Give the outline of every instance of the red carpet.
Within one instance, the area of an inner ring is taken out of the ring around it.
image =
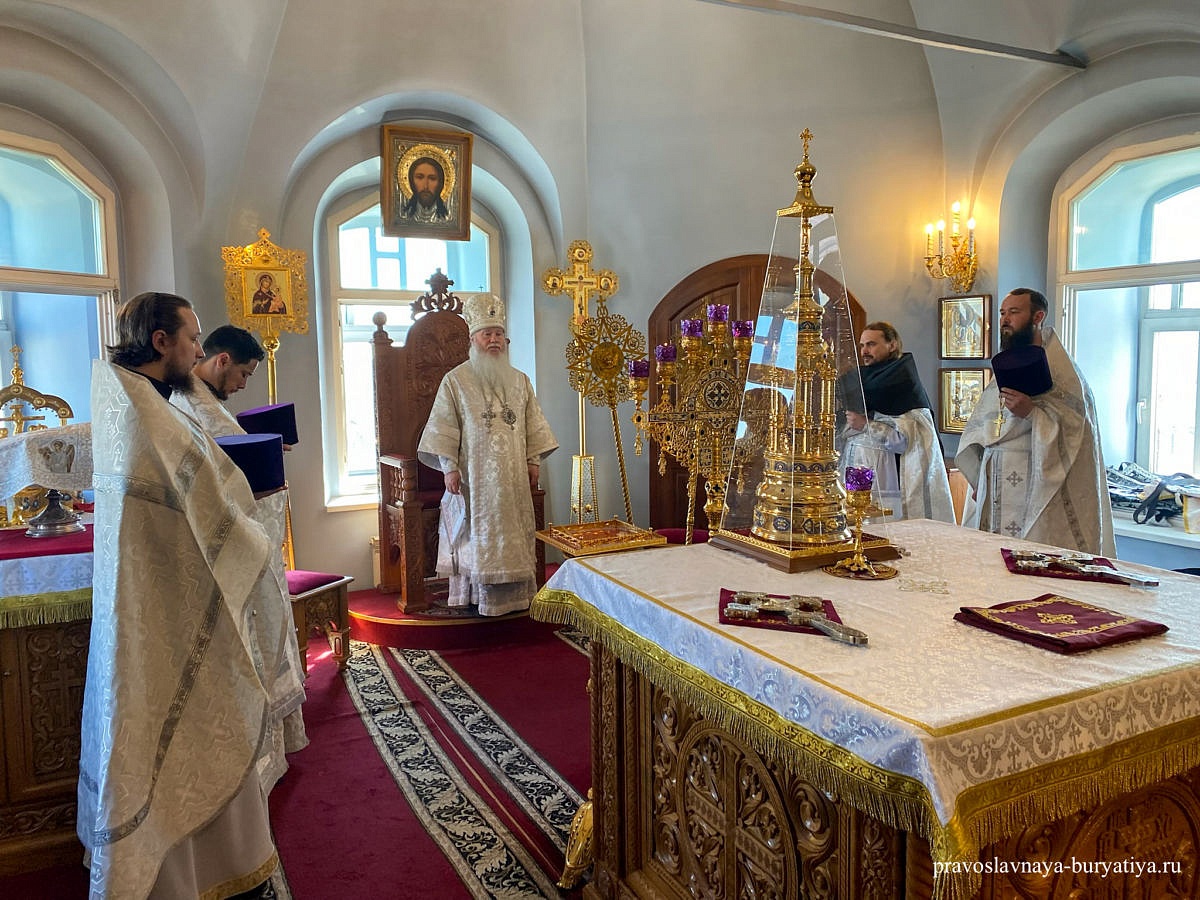
[[[524,771],[513,780],[503,769],[512,753],[502,752],[499,764],[480,755],[494,735],[475,741],[470,729],[489,714],[517,736],[532,766],[541,766],[577,797],[587,793],[590,777],[586,656],[556,635],[559,629],[521,616],[508,621],[477,621],[459,635],[471,635],[462,647],[431,653],[413,649],[375,652],[404,697],[375,716],[401,711],[421,722],[466,787],[467,794],[483,801],[489,816],[545,875],[538,876],[548,896],[560,896],[551,885],[561,874],[563,839],[574,805],[552,804],[548,811],[537,809],[537,802],[511,796]],[[289,757],[290,770],[271,794],[270,805],[279,853],[295,900],[325,900],[329,898],[465,898],[471,895],[453,864],[399,790],[394,761],[390,769],[352,700],[360,687],[348,687],[319,638],[310,642],[308,698],[303,710],[311,745]],[[86,898],[86,875],[80,867],[66,867],[0,880],[0,898]],[[454,698],[465,694],[483,706],[459,713]],[[390,748],[395,758],[410,759],[409,747]],[[373,651],[355,644],[356,658],[369,658]],[[429,673],[443,673],[440,682]]]

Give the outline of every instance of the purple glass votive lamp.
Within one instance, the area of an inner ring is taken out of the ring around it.
[[[675,363],[677,356],[677,349],[675,345],[671,343],[663,343],[655,347],[655,357],[658,362],[663,363]]]
[[[648,379],[650,368],[649,360],[635,360],[628,361],[628,374],[630,378],[639,379]]]
[[[716,323],[724,323],[728,321],[729,313],[729,306],[726,304],[709,304],[706,308],[707,317],[709,321]]]
[[[846,468],[845,477],[845,485],[848,491],[869,491],[872,487],[874,479],[874,471],[869,467],[862,467],[850,466]]]
[[[735,338],[752,338],[754,333],[754,320],[734,320],[731,327],[732,333]]]
[[[680,322],[681,333],[684,338],[688,338],[699,339],[703,337],[703,320],[697,319],[685,319]]]

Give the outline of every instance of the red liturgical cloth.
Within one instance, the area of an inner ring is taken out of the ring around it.
[[[782,614],[764,614],[755,619],[728,618],[725,613],[726,606],[733,601],[736,591],[722,588],[720,593],[719,610],[719,620],[721,624],[753,627],[810,634],[823,634],[815,628],[790,624]],[[842,622],[831,600],[822,599],[825,617],[838,624]],[[768,594],[767,597],[774,599],[787,600],[787,595]]]
[[[1126,615],[1055,594],[1046,594],[1031,600],[1010,601],[990,607],[962,607],[954,617],[957,621],[1059,653],[1068,654],[1133,640],[1166,632],[1168,626]]]
[[[26,536],[24,529],[0,530],[0,561],[40,556],[50,556],[68,554],[93,552],[93,526],[89,523],[83,531],[60,536],[35,538]]]

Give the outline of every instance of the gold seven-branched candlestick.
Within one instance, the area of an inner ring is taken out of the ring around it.
[[[874,481],[874,472],[872,468],[851,466],[846,469],[845,477],[846,499],[846,510],[853,523],[855,541],[853,554],[840,560],[834,564],[823,566],[823,571],[841,577],[868,580],[884,580],[897,576],[898,570],[882,563],[874,563],[863,553],[863,532],[862,527],[864,519],[875,516],[890,515],[891,509],[874,505],[872,499],[872,489]]]
[[[665,476],[668,453],[688,471],[687,542],[691,541],[697,480],[702,476],[705,480],[706,499],[705,510],[709,529],[716,529],[724,503],[725,483],[730,467],[754,329],[753,321],[729,321],[729,305],[711,304],[706,307],[706,319],[688,319],[681,321],[678,341],[665,343],[654,348],[660,398],[648,412],[641,409],[650,382],[649,360],[631,360],[629,366],[630,385],[638,404],[632,420],[638,429],[634,452],[641,454],[643,432],[659,445],[659,474]]]

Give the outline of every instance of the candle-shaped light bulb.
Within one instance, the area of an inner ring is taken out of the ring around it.
[[[975,218],[969,218],[967,223],[968,233],[968,251],[973,254],[974,250],[974,232],[976,224]]]
[[[952,235],[956,237],[959,233],[959,216],[961,208],[961,205],[959,201],[955,201],[952,205],[951,209],[952,213]]]
[[[939,220],[936,227],[938,239],[938,256],[942,256],[944,251],[944,244],[945,220]]]
[[[932,252],[933,242],[933,233],[934,227],[932,223],[928,223],[925,227],[926,241],[926,257],[930,257],[934,254]]]

